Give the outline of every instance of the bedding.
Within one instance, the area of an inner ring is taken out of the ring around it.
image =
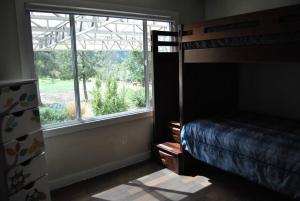
[[[181,142],[184,149],[197,159],[227,171],[241,175],[252,181],[300,200],[300,123],[296,121],[256,114],[246,113],[236,113],[198,120],[185,124],[182,129],[181,134]]]

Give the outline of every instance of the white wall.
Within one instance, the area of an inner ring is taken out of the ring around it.
[[[107,126],[102,126],[97,128],[70,133],[45,139],[46,145],[46,156],[50,182],[52,187],[60,187],[107,171],[145,159],[149,157],[150,145],[152,133],[152,117],[149,116],[144,118]],[[178,15],[179,21],[183,23],[197,21],[204,18],[204,5],[202,0],[189,0],[185,1],[179,0],[78,0],[15,0],[18,13],[16,12],[13,4],[14,0],[1,0],[1,25],[2,27],[0,41],[1,56],[0,79],[12,79],[21,78],[22,75],[26,77],[33,76],[29,69],[32,69],[31,50],[27,47],[30,42],[30,36],[26,32],[26,24],[24,6],[24,2],[37,2],[57,4],[64,4],[73,6],[99,8],[115,8],[119,10],[135,12],[144,10],[150,13],[165,13],[165,11]],[[122,140],[125,135],[127,139],[127,144],[122,144]],[[23,29],[17,31],[17,25]],[[16,19],[17,14],[18,25]]]
[[[90,1],[97,2],[112,3],[120,5],[133,6],[144,8],[160,10],[165,10],[174,11],[179,13],[179,22],[182,23],[186,23],[198,21],[203,19],[204,15],[204,1],[202,0],[189,0],[185,1],[181,0],[88,0]]]
[[[291,118],[300,119],[300,64],[280,63],[282,64],[241,64],[240,79],[240,105],[241,109],[250,110]],[[206,19],[210,19],[228,16],[272,8],[291,5],[300,3],[300,0],[254,0],[250,1],[246,0],[206,0],[205,15]]]
[[[46,138],[46,152],[48,168],[48,172],[50,177],[50,184],[52,188],[62,187],[68,184],[101,174],[120,168],[124,166],[142,161],[150,157],[150,145],[152,134],[152,118],[148,117],[136,120],[113,125],[96,128],[48,138]]]
[[[17,32],[16,22],[15,9],[14,1],[10,0],[0,0],[0,18],[1,22],[0,41],[0,80],[4,79],[9,78],[13,79],[21,77],[20,62]]]

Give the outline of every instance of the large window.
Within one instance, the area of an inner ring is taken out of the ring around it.
[[[40,101],[40,111],[42,124],[48,126],[54,126],[82,120],[97,118],[106,115],[137,110],[151,106],[152,98],[150,48],[150,30],[156,30],[167,31],[171,29],[171,22],[99,16],[78,15],[57,13],[31,12],[31,24],[35,66],[38,78]]]

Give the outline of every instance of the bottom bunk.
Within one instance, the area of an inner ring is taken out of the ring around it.
[[[184,125],[181,132],[181,140],[183,148],[195,158],[199,160],[227,171],[241,175],[252,181],[297,199],[300,199],[300,123],[296,121],[256,114],[246,113],[231,114],[216,116],[191,122]]]

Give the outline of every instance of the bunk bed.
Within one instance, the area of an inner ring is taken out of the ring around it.
[[[155,139],[159,139],[157,143],[171,139],[164,137],[166,132],[164,125],[175,118],[179,119],[181,130],[180,148],[182,152],[183,158],[190,156],[208,164],[242,176],[254,182],[300,200],[300,122],[246,111],[240,111],[239,104],[239,67],[241,63],[294,62],[300,62],[300,5],[286,7],[202,22],[189,25],[182,25],[179,30],[178,45],[179,66],[170,62],[175,70],[172,76],[178,76],[178,98],[172,106],[175,112],[171,116],[165,115],[163,121],[159,121],[159,117],[155,117],[155,123],[160,122],[160,130],[155,130]],[[154,96],[158,96],[156,92],[162,84],[155,83],[155,76],[164,66],[160,63],[157,55],[161,55],[156,48],[154,59],[157,63],[154,63]],[[155,113],[164,113],[164,109],[154,105]],[[168,45],[163,43],[153,43],[153,46]],[[169,104],[168,111],[173,111]],[[182,166],[186,168],[185,159]],[[164,97],[168,96],[165,89]],[[179,106],[179,113],[175,107]],[[166,157],[161,160],[166,162]],[[163,63],[168,63],[165,59]]]

